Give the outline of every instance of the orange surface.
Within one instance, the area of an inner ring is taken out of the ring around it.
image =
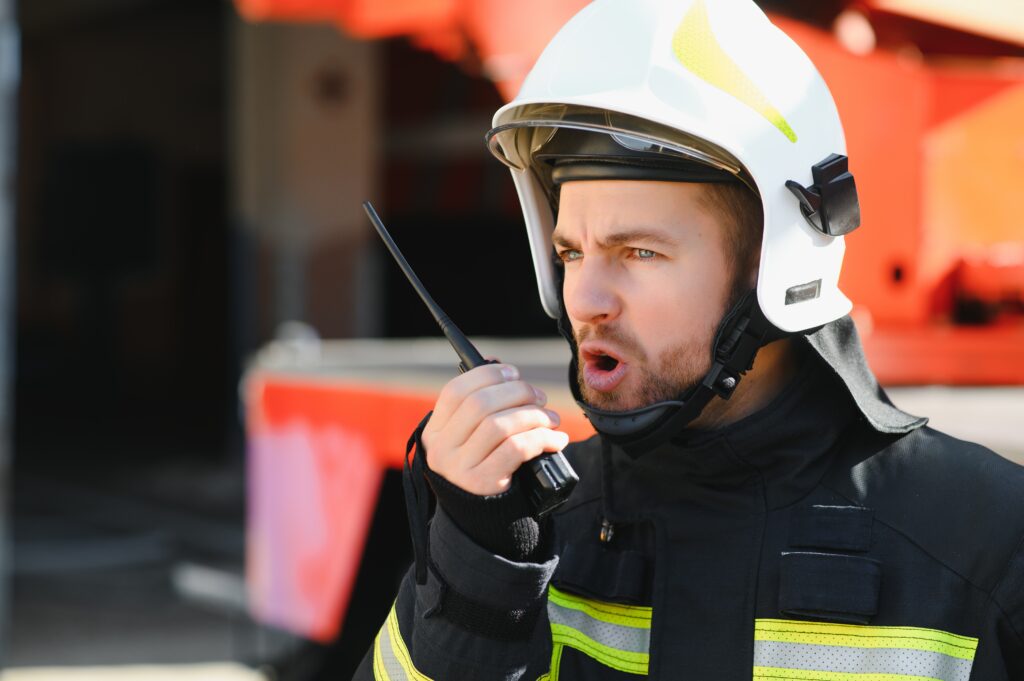
[[[988,327],[965,327],[940,326],[879,329],[862,339],[866,354],[870,357],[872,368],[878,376],[886,375],[885,385],[922,385],[931,383],[954,385],[1003,385],[1024,382],[1024,325],[1008,324]],[[1020,414],[1024,417],[1024,404]]]
[[[248,468],[247,581],[251,611],[256,619],[324,643],[333,640],[340,632],[356,578],[385,469],[401,468],[408,437],[435,402],[436,394],[278,375],[255,373],[246,382]],[[578,410],[561,410],[563,429],[574,441],[588,438],[594,431]]]
[[[1024,243],[1024,224],[1019,218],[1020,187],[1024,185],[1024,166],[1020,155],[1024,139],[1024,63],[1010,59],[934,65],[880,49],[862,57],[843,49],[831,34],[790,19],[774,16],[773,20],[809,54],[831,87],[846,128],[851,167],[857,178],[864,226],[850,237],[840,285],[860,308],[867,308],[875,331],[898,330],[871,343],[870,356],[883,382],[899,382],[901,376],[887,373],[907,346],[888,346],[885,338],[910,337],[919,328],[919,355],[933,358],[934,372],[920,374],[924,383],[963,373],[950,370],[943,362],[965,365],[952,354],[932,354],[927,346],[935,341],[933,327],[947,324],[956,271],[964,257],[993,259],[986,249]],[[461,59],[471,49],[506,99],[512,97],[545,43],[588,0],[399,0],[383,4],[371,0],[235,0],[240,12],[248,18],[302,21],[332,19],[350,34],[366,37],[406,34],[416,43],[449,59]],[[1017,365],[1004,373],[1006,383],[1024,383],[1022,355],[993,355],[991,369],[978,369],[987,376],[1011,359]],[[973,329],[969,335],[984,344],[984,334]],[[1015,321],[1024,326],[1024,314]]]

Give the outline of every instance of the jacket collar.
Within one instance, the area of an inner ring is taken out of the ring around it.
[[[868,368],[852,321],[846,316],[799,340],[804,346],[804,360],[792,381],[767,407],[735,423],[713,431],[686,431],[677,439],[634,458],[606,442],[603,446],[606,513],[620,520],[657,509],[669,510],[684,501],[722,510],[732,509],[746,513],[754,508],[777,508],[797,501],[819,482],[846,429],[861,422],[882,433],[904,433],[924,425],[926,419],[911,416],[893,406]]]

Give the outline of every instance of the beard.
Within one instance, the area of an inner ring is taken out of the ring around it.
[[[577,347],[587,339],[606,340],[630,358],[625,379],[614,391],[604,392],[590,388],[584,378],[582,358],[577,355],[577,380],[580,394],[586,403],[597,408],[610,411],[626,411],[641,408],[658,402],[677,399],[700,382],[711,366],[711,348],[716,326],[705,327],[697,336],[663,351],[653,358],[649,358],[635,337],[627,331],[617,326],[597,326],[585,325],[575,333]]]

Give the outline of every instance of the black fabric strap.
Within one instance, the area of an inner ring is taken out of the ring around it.
[[[537,559],[541,543],[541,528],[537,520],[532,517],[532,510],[514,478],[511,487],[506,492],[491,496],[480,496],[467,492],[427,467],[426,475],[439,503],[459,528],[472,540],[486,550],[516,562],[533,562]]]
[[[795,508],[792,513],[789,538],[789,546],[798,547],[862,552],[870,549],[873,519],[873,510],[856,506],[832,506],[816,505]]]
[[[496,608],[482,603],[453,590],[447,583],[441,582],[442,588],[440,606],[433,614],[439,615],[459,627],[480,636],[501,641],[521,641],[530,638],[544,603],[542,599],[535,602],[530,607],[508,610]]]
[[[427,524],[430,512],[430,498],[424,473],[426,469],[425,452],[421,442],[422,433],[432,414],[432,410],[422,420],[408,440],[403,469],[403,489],[406,502],[406,507],[414,553],[415,576],[417,584],[426,584],[429,557],[428,546],[428,528]]]
[[[781,561],[779,609],[782,614],[842,622],[866,624],[877,612],[881,578],[881,566],[877,561],[861,556],[806,552],[783,552]]]

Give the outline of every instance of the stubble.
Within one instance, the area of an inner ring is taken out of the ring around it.
[[[624,384],[610,392],[597,391],[589,387],[584,378],[582,358],[578,359],[577,382],[584,401],[596,408],[613,411],[628,411],[663,401],[677,399],[702,380],[711,365],[710,349],[715,330],[713,326],[703,329],[699,337],[666,349],[653,359],[649,358],[632,334],[616,326],[603,327],[586,325],[580,328],[576,335],[577,346],[584,341],[590,339],[607,341],[625,353],[629,360]]]

